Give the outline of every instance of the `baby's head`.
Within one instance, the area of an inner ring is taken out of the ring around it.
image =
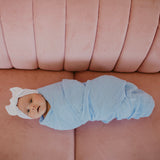
[[[44,97],[40,94],[39,94],[37,90],[23,89],[22,89],[18,87],[15,87],[10,89],[11,93],[12,91],[12,98],[10,100],[10,105],[6,106],[6,109],[9,114],[13,116],[17,115],[18,116],[22,118],[29,119],[35,119],[39,118],[46,113],[47,109],[47,103]]]

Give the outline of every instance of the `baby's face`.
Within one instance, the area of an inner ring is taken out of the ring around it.
[[[46,112],[47,108],[47,103],[43,96],[40,94],[38,94],[34,93],[36,94],[32,94],[26,95],[24,96],[19,98],[18,101],[17,105],[20,110],[25,114],[33,119],[39,118]]]

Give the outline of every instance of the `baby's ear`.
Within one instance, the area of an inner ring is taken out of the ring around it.
[[[17,92],[20,92],[22,89],[19,87],[12,87],[14,88],[10,88],[10,90],[12,93],[13,94]]]

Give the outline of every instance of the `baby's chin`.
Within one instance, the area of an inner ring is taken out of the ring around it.
[[[35,116],[29,117],[33,119],[38,119],[42,116],[44,115],[42,114],[40,114]]]

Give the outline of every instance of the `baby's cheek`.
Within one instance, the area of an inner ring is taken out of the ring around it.
[[[45,100],[41,94],[38,98],[39,101],[41,102],[45,101]]]

